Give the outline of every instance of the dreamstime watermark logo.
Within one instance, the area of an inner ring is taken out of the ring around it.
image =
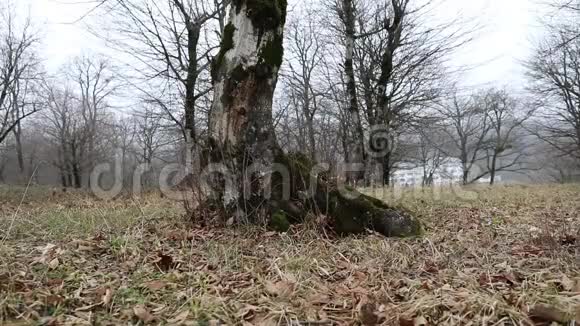
[[[255,187],[256,180],[260,180],[260,191],[265,200],[272,199],[274,187],[279,200],[290,200],[293,196],[291,186],[294,181],[289,166],[277,163],[268,165],[257,163],[247,166],[242,173],[236,173],[221,163],[212,163],[199,170],[191,169],[188,164],[171,163],[161,166],[154,176],[155,180],[150,186],[161,191],[166,198],[182,201],[184,193],[192,190],[201,191],[207,196],[219,189],[225,202],[233,201],[243,194],[244,198],[248,198],[256,194]],[[130,179],[126,177],[121,157],[116,154],[114,163],[105,163],[97,165],[91,173],[90,189],[95,196],[104,200],[109,200],[119,196],[124,190],[138,196],[144,192],[143,184],[146,177],[151,177],[152,167],[148,164],[137,165],[130,173]],[[330,164],[320,163],[313,166],[307,174],[304,181],[306,185],[300,194],[303,199],[311,198],[316,195],[319,185],[319,175],[330,171]],[[357,164],[340,164],[334,178],[338,190],[342,192],[344,196],[352,196],[352,192],[346,183],[346,175],[352,172],[363,172],[365,167]],[[132,180],[127,186],[127,179]]]
[[[368,141],[365,142],[365,151],[369,157],[376,159],[383,158],[389,154],[395,152],[397,145],[398,139],[388,126],[384,125],[374,125],[369,128],[368,135]]]
[[[272,199],[274,189],[276,189],[276,199],[289,200],[293,197],[291,186],[294,181],[290,167],[282,164],[253,164],[244,168],[243,172],[230,170],[226,164],[214,163],[201,167],[200,160],[196,155],[202,151],[192,150],[185,154],[185,164],[175,163],[157,165],[155,169],[149,164],[140,164],[130,170],[123,164],[124,160],[121,152],[116,153],[114,162],[98,164],[91,173],[90,189],[95,196],[104,200],[113,199],[125,191],[137,196],[145,193],[144,184],[158,190],[167,198],[180,201],[191,195],[192,191],[201,192],[202,197],[211,196],[218,192],[226,205],[241,197],[248,198],[259,193],[266,200]],[[336,183],[336,188],[345,198],[356,198],[361,193],[353,190],[354,185],[364,193],[391,200],[399,201],[410,196],[425,196],[425,188],[431,188],[428,192],[433,199],[440,199],[443,193],[452,193],[456,198],[469,201],[477,199],[477,192],[471,191],[461,186],[460,182],[451,182],[445,186],[423,187],[417,184],[412,187],[396,186],[384,186],[383,169],[381,159],[397,150],[397,138],[387,127],[380,125],[369,128],[368,138],[365,144],[365,152],[369,159],[367,163],[342,163],[338,164],[320,163],[313,166],[303,181],[306,186],[300,194],[303,199],[315,197],[320,185],[319,177],[322,172],[332,176],[331,182]],[[364,176],[363,180],[349,180],[353,173]],[[259,188],[256,192],[256,180],[259,180]],[[380,171],[377,174],[369,171]],[[335,171],[330,171],[333,165]]]

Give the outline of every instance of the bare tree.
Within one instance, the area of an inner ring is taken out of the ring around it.
[[[4,183],[5,181],[4,171],[5,171],[8,159],[7,151],[8,153],[8,148],[4,147],[5,146],[0,145],[0,183]]]
[[[405,155],[397,151],[397,147],[392,143],[407,132],[415,121],[422,117],[423,107],[443,96],[447,90],[446,79],[453,72],[445,68],[445,63],[454,51],[470,41],[470,33],[464,24],[458,19],[436,24],[429,23],[429,13],[433,8],[433,4],[429,3],[418,5],[408,0],[391,0],[386,5],[374,4],[365,6],[359,17],[359,22],[361,38],[357,48],[356,56],[363,104],[366,119],[376,132],[369,135],[369,144],[378,143],[373,137],[379,137],[382,147],[375,151],[382,155],[372,155],[368,157],[382,166],[383,183],[389,184],[392,170]]]
[[[433,186],[435,174],[439,171],[441,166],[448,160],[444,150],[446,145],[447,139],[439,124],[438,119],[426,118],[415,125],[414,132],[416,140],[415,145],[416,149],[414,150],[415,154],[413,158],[414,163],[422,169],[423,173],[422,186]]]
[[[481,97],[474,95],[463,97],[456,93],[449,102],[444,104],[438,109],[445,132],[449,138],[449,146],[439,147],[450,157],[456,157],[460,160],[463,172],[462,181],[465,184],[473,183],[485,176],[480,174],[475,177],[472,176],[474,169],[479,161],[486,158],[488,145],[488,136],[491,129],[491,122],[485,108],[479,105],[481,102]]]
[[[44,93],[44,102],[47,109],[43,116],[42,124],[54,147],[57,154],[52,164],[60,170],[62,187],[74,187],[79,188],[86,184],[83,181],[98,160],[106,158],[110,153],[110,148],[112,144],[108,143],[105,136],[112,126],[108,103],[117,88],[107,62],[101,58],[84,56],[74,59],[71,64],[63,67],[64,73],[60,76],[46,82]]]
[[[336,148],[334,155],[328,155],[328,162],[337,162],[342,161],[351,162],[350,154],[353,146],[353,132],[359,133],[357,127],[353,128],[351,116],[352,114],[350,96],[343,67],[341,65],[342,58],[337,56],[328,55],[323,57],[322,64],[322,77],[326,81],[325,86],[324,100],[328,107],[325,111],[328,116],[330,125],[326,127],[334,132],[334,136],[325,138],[333,143],[333,148]],[[331,41],[329,44],[329,53],[340,53],[339,45],[333,45]],[[352,179],[360,176],[356,175],[346,176]],[[364,143],[356,146],[363,146],[364,151]]]
[[[543,19],[542,23],[552,35],[560,35],[561,38],[553,45],[562,46],[566,46],[568,43],[577,41],[580,37],[580,28],[578,21],[580,18],[580,1],[576,0],[554,0],[547,2],[548,6],[555,9],[555,14],[547,16],[550,19]]]
[[[105,36],[108,43],[114,48],[130,55],[133,60],[130,64],[134,73],[129,78],[131,83],[147,97],[150,102],[155,104],[165,111],[168,118],[180,128],[183,138],[193,143],[198,142],[200,122],[204,122],[203,116],[207,114],[208,107],[198,104],[211,92],[210,70],[212,53],[217,49],[219,41],[215,35],[220,36],[225,25],[225,7],[228,1],[216,0],[209,1],[199,0],[192,1],[176,0],[153,1],[149,0],[100,0],[98,4],[105,18],[112,21],[105,29],[112,33]],[[96,35],[102,35],[102,22],[95,30]],[[135,78],[144,82],[136,82]],[[198,114],[201,109],[202,116]]]
[[[345,147],[345,161],[354,164],[363,164],[365,159],[364,144],[364,134],[360,110],[354,63],[354,56],[357,36],[356,29],[356,16],[357,18],[356,0],[331,0],[327,3],[327,7],[334,13],[336,22],[331,19],[330,24],[340,41],[344,46],[344,55],[343,72],[345,91],[347,99],[347,114],[345,115],[347,128],[346,127],[344,137]],[[356,182],[364,177],[364,173],[354,171],[346,177],[352,182]]]
[[[532,59],[527,62],[528,74],[531,82],[529,86],[531,93],[535,95],[536,102],[539,107],[538,118],[535,122],[535,126],[532,130],[538,137],[552,146],[563,156],[572,156],[580,163],[580,38],[569,41],[565,33],[557,33],[549,36],[537,46],[536,51]]]
[[[486,161],[487,161],[487,171],[483,171],[482,176],[489,173],[491,186],[495,183],[497,172],[519,172],[528,169],[529,165],[525,164],[524,160],[528,154],[525,147],[528,147],[521,141],[525,138],[524,129],[524,123],[530,119],[535,111],[534,107],[528,108],[525,107],[526,102],[509,95],[508,90],[489,89],[485,95],[484,101],[485,109],[489,117],[490,129]]]
[[[301,16],[300,20],[292,22],[288,27],[285,34],[286,38],[287,52],[291,53],[288,58],[287,71],[282,74],[284,85],[289,91],[289,96],[296,111],[296,115],[301,134],[304,126],[306,130],[307,141],[299,140],[307,145],[308,153],[312,160],[316,160],[317,148],[316,143],[315,118],[318,113],[324,92],[321,88],[321,83],[315,79],[320,77],[321,62],[324,56],[328,54],[325,47],[324,41],[318,37],[321,31],[315,22],[316,17],[313,13],[309,12]]]
[[[545,148],[538,147],[542,150],[543,155],[538,155],[539,162],[542,167],[542,172],[540,181],[544,181],[563,183],[571,183],[580,181],[580,167],[575,159],[571,157],[561,157],[561,154],[556,151],[552,146],[546,144]],[[544,178],[547,174],[548,179]],[[557,159],[553,158],[557,157]]]
[[[83,121],[82,143],[87,145],[82,160],[84,161],[82,170],[91,171],[98,160],[102,157],[103,150],[97,146],[101,144],[100,139],[102,136],[102,127],[105,119],[107,119],[107,111],[110,107],[108,102],[115,93],[119,91],[119,84],[117,84],[109,61],[102,57],[96,56],[82,55],[74,59],[70,67],[66,67],[64,72],[67,76],[75,85],[75,89],[80,107],[80,115]]]
[[[447,140],[434,145],[449,157],[455,157],[460,160],[463,172],[462,181],[465,184],[473,183],[487,176],[490,176],[490,184],[494,185],[498,172],[510,172],[521,173],[532,168],[531,164],[525,160],[529,156],[527,138],[528,134],[524,125],[533,115],[535,111],[533,106],[521,99],[511,95],[507,89],[498,89],[490,88],[467,96],[456,93],[448,103],[437,109],[441,118],[438,124],[442,126],[444,132],[447,136]]]
[[[361,29],[367,34],[364,40],[363,45],[358,57],[360,64],[361,78],[366,101],[366,111],[369,124],[374,126],[381,125],[379,133],[386,133],[386,138],[383,134],[381,138],[386,150],[383,156],[378,158],[382,167],[381,172],[384,184],[389,184],[394,161],[392,157],[394,152],[388,148],[393,148],[391,136],[395,133],[396,126],[395,111],[391,102],[392,94],[388,92],[395,68],[395,54],[402,45],[401,41],[409,0],[393,0],[390,7],[392,16],[385,19],[384,27],[373,34],[372,30],[378,27],[366,25],[361,20]],[[378,79],[375,80],[373,63],[377,63],[380,67]],[[381,136],[371,132],[369,143],[377,143],[373,138]],[[365,62],[365,57],[370,57],[372,62]],[[373,43],[373,39],[380,40],[378,45]],[[397,88],[391,87],[391,93]],[[378,153],[382,149],[377,149]],[[371,31],[367,32],[370,27]]]
[[[26,73],[15,73],[22,77],[15,81],[10,93],[10,99],[9,103],[13,117],[11,119],[17,123],[12,130],[12,137],[14,141],[14,147],[20,175],[22,181],[28,180],[31,175],[32,171],[26,171],[25,157],[23,145],[24,130],[23,121],[23,117],[29,112],[37,112],[41,106],[38,97],[38,92],[39,84],[42,78],[38,62],[35,58],[31,57],[28,65],[22,68],[26,69]],[[32,151],[29,159],[32,159],[34,153]],[[32,169],[32,163],[28,166]]]
[[[347,130],[351,130],[350,137],[357,137],[356,141],[364,148],[363,154],[368,169],[379,163],[381,169],[375,175],[382,175],[382,182],[388,184],[392,170],[406,154],[395,146],[397,139],[407,132],[413,119],[420,117],[420,108],[427,103],[440,97],[446,84],[444,80],[452,72],[446,71],[445,64],[453,52],[470,40],[470,30],[458,19],[440,23],[433,23],[429,13],[434,9],[434,1],[421,4],[407,0],[395,0],[384,2],[360,0],[332,1],[327,5],[335,15],[329,19],[329,24],[339,42],[345,46],[344,83],[349,102],[349,112],[357,112],[348,116],[350,121]],[[351,123],[357,119],[361,120],[362,131],[358,131],[358,123]],[[349,77],[352,64],[353,77]]]
[[[35,48],[39,41],[34,31],[30,18],[26,18],[23,23],[19,24],[17,18],[9,6],[0,12],[2,23],[0,27],[0,145],[4,142],[9,135],[15,131],[18,136],[21,131],[21,122],[38,111],[40,107],[36,105],[29,105],[24,98],[27,81],[34,77],[37,69],[38,61],[35,56]]]
[[[567,10],[573,11],[577,12],[580,11],[580,2],[577,0],[565,0],[555,4],[558,6],[562,9]]]
[[[56,155],[52,155],[52,164],[59,170],[61,183],[63,187],[75,187],[80,188],[82,185],[82,164],[81,157],[83,152],[82,148],[82,141],[81,120],[79,116],[75,111],[75,106],[78,104],[73,93],[70,89],[60,89],[54,85],[46,85],[46,104],[47,110],[43,112],[44,131],[50,140],[53,147],[52,148]]]
[[[136,145],[138,149],[138,161],[151,165],[157,153],[157,150],[163,145],[160,133],[161,126],[160,121],[161,120],[160,116],[151,109],[146,107],[144,112],[136,113]]]
[[[156,112],[155,107],[147,106],[140,112],[135,112],[135,136],[136,158],[138,163],[146,164],[148,172],[145,179],[141,181],[144,185],[151,186],[151,176],[156,174],[152,170],[154,166],[153,164],[155,160],[160,158],[160,151],[165,147],[175,142],[167,136],[167,129],[163,124],[163,113]]]
[[[134,117],[122,117],[113,124],[114,133],[111,136],[111,141],[114,148],[119,151],[123,178],[123,183],[124,187],[130,187],[133,183],[133,174],[136,163],[133,157],[135,147],[136,129],[136,122]]]

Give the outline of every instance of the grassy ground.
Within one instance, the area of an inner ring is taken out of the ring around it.
[[[580,185],[563,186],[520,186],[472,189],[468,192],[443,189],[437,191],[367,192],[391,202],[397,201],[418,213],[426,224],[425,236],[413,239],[385,239],[376,235],[335,239],[313,229],[296,228],[287,234],[278,234],[257,229],[213,230],[194,228],[183,220],[181,205],[152,195],[137,199],[126,198],[108,202],[98,201],[81,193],[53,194],[47,189],[32,188],[22,202],[24,188],[0,188],[0,324],[91,324],[95,325],[160,324],[282,324],[309,325],[332,324],[441,325],[572,324],[580,310],[580,239]]]

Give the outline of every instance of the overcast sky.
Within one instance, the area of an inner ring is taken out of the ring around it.
[[[462,81],[465,86],[474,86],[488,83],[502,86],[507,85],[518,88],[524,83],[523,74],[520,62],[529,55],[531,43],[537,30],[538,5],[532,0],[446,0],[446,4],[441,14],[451,16],[459,14],[470,20],[476,20],[482,27],[475,36],[476,40],[465,48],[458,56],[457,61],[474,68],[463,76]],[[43,24],[42,32],[45,36],[42,55],[46,60],[46,65],[49,71],[54,71],[72,57],[86,51],[94,51],[98,52],[102,50],[102,42],[86,31],[81,23],[76,23],[91,7],[90,1],[68,0],[18,0],[19,9],[25,14],[28,9],[38,24]],[[290,4],[301,0],[291,0]]]

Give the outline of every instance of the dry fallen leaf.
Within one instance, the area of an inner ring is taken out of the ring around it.
[[[148,323],[154,320],[155,317],[150,314],[150,313],[144,305],[138,305],[133,308],[133,312],[135,316],[145,323]]]
[[[327,304],[330,300],[330,299],[327,295],[320,293],[316,293],[311,295],[307,298],[307,302],[312,305],[323,305]]]
[[[50,287],[59,287],[63,285],[64,281],[63,279],[50,279],[46,281],[46,285]]]
[[[58,295],[48,295],[45,299],[46,304],[54,306],[56,306],[63,303],[64,302],[64,298]]]
[[[575,286],[575,282],[565,275],[564,274],[559,282],[563,289],[563,290],[568,292],[573,290]]]
[[[76,310],[75,308],[75,312],[80,312],[92,310],[94,308],[101,305],[101,303],[96,303],[98,304],[93,304],[77,308]]]
[[[59,262],[58,258],[56,258],[52,259],[48,264],[48,267],[51,269],[55,269],[59,266],[60,262]]]
[[[168,323],[173,325],[182,323],[186,320],[189,315],[189,311],[188,310],[184,310],[176,316],[174,318],[167,320]]]
[[[89,246],[79,245],[79,246],[77,250],[82,252],[86,252],[95,250],[95,247],[91,246]]]
[[[239,315],[236,316],[245,321],[249,321],[253,320],[256,315],[256,313],[259,309],[259,307],[252,305],[247,304],[238,314]]]
[[[157,314],[165,310],[166,308],[166,306],[161,304],[152,304],[155,306],[151,311],[155,314]]]
[[[402,326],[414,326],[414,320],[413,318],[409,318],[402,316],[400,316],[399,319],[399,325]]]
[[[578,278],[574,280],[574,286],[572,290],[572,292],[576,293],[580,293],[580,278]]]
[[[152,281],[145,284],[145,287],[152,291],[157,291],[162,289],[166,287],[166,282],[158,280],[154,281]]]
[[[530,318],[534,320],[546,322],[555,322],[559,323],[564,324],[568,323],[572,318],[565,312],[553,306],[548,305],[544,304],[537,304],[531,308],[529,312]]]
[[[182,241],[187,239],[187,234],[185,231],[181,230],[171,230],[171,231],[167,233],[167,238],[174,241]]]
[[[427,320],[422,316],[421,316],[414,318],[414,322],[413,325],[416,326],[427,326],[428,324]]]
[[[41,251],[41,255],[44,256],[48,256],[57,246],[54,244],[49,243],[44,247],[37,247],[37,249]]]
[[[284,297],[286,298],[291,296],[294,291],[295,287],[295,283],[288,281],[279,281],[275,283],[269,282],[270,281],[266,282],[266,291],[271,295],[280,297]]]
[[[376,325],[378,322],[378,317],[376,313],[376,304],[372,303],[369,302],[362,305],[360,309],[360,313],[359,318],[362,324],[365,325],[370,325],[368,326]]]
[[[109,305],[111,303],[112,297],[112,293],[113,293],[111,289],[109,288],[108,287],[105,291],[105,293],[102,297],[102,303],[105,305]]]
[[[47,326],[56,325],[56,319],[53,317],[43,317],[37,321],[39,325]]]

